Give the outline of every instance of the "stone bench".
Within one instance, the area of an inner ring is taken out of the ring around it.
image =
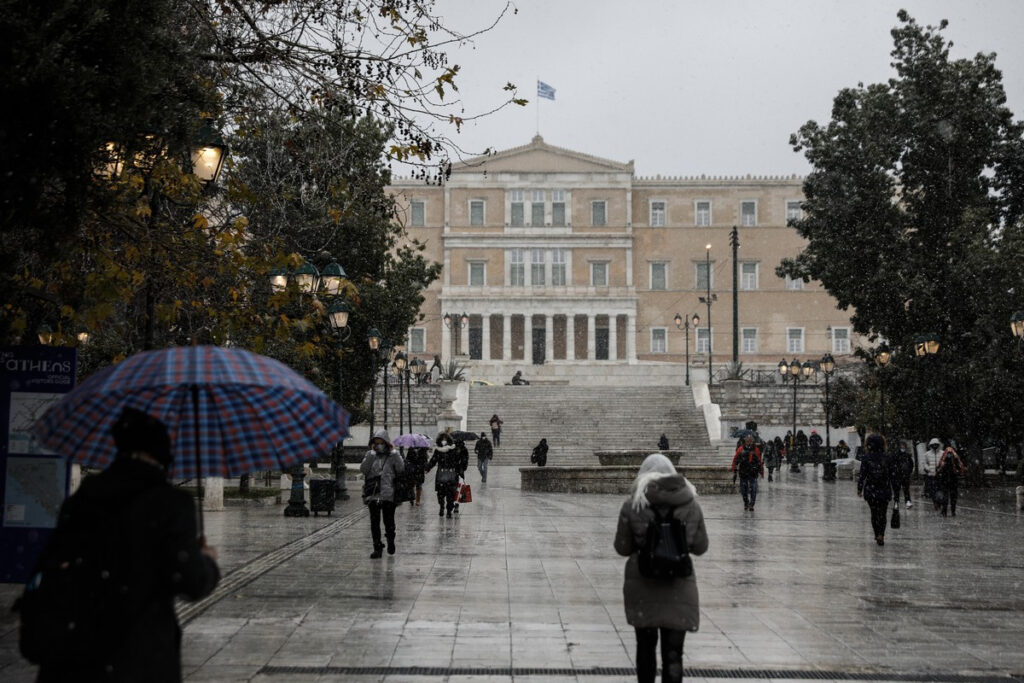
[[[528,492],[628,494],[639,471],[639,465],[614,465],[610,466],[573,466],[519,467],[522,490]],[[677,465],[676,469],[691,481],[700,495],[735,493],[736,487],[732,480],[732,474],[728,466],[696,466]]]

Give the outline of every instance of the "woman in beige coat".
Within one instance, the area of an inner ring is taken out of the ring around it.
[[[695,490],[664,455],[656,453],[648,456],[641,466],[631,495],[621,507],[614,546],[619,555],[627,556],[623,593],[627,620],[635,629],[637,640],[636,662],[637,678],[640,683],[654,683],[657,668],[656,653],[660,630],[663,682],[681,681],[683,643],[686,631],[697,631],[699,626],[699,601],[695,573],[685,578],[655,579],[641,576],[638,564],[638,552],[644,547],[649,522],[655,519],[655,508],[664,519],[671,515],[682,522],[690,555],[701,555],[708,549],[708,538],[702,513]]]

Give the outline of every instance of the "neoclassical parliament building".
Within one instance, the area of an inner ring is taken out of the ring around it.
[[[748,367],[774,368],[782,357],[811,361],[830,351],[839,362],[858,345],[848,317],[818,283],[782,278],[774,272],[781,259],[798,254],[803,241],[786,222],[801,213],[800,177],[637,177],[632,162],[621,163],[550,145],[538,135],[528,144],[457,165],[443,186],[429,186],[418,180],[395,180],[392,184],[409,236],[426,244],[425,256],[443,264],[443,276],[426,290],[421,321],[409,330],[408,349],[414,355],[466,359],[501,376],[506,367],[536,372],[530,365],[684,363],[688,352],[694,366],[703,366],[710,352],[716,370],[732,359],[735,328],[739,359]],[[738,229],[738,325],[733,324],[733,263],[730,233]],[[709,285],[712,299],[710,326],[706,301]]]

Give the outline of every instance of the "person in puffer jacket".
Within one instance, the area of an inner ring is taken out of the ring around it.
[[[636,662],[637,680],[643,683],[654,683],[657,668],[656,653],[660,631],[662,662],[662,681],[682,681],[682,656],[685,633],[699,629],[699,599],[695,572],[684,578],[654,579],[640,575],[638,553],[645,546],[649,522],[655,519],[655,509],[663,519],[671,515],[680,521],[684,528],[689,554],[702,555],[708,548],[709,542],[702,511],[694,488],[664,455],[655,452],[645,459],[634,482],[633,493],[623,504],[620,510],[614,548],[621,556],[627,556],[623,590],[625,611],[628,623],[634,627],[637,639]]]
[[[387,431],[382,429],[376,431],[370,441],[370,448],[365,455],[360,467],[364,480],[363,501],[369,507],[372,539],[374,549],[369,558],[376,559],[382,557],[384,545],[381,541],[380,521],[383,516],[388,553],[393,555],[396,551],[395,542],[395,479],[398,474],[404,472],[405,465],[402,457],[393,447]]]

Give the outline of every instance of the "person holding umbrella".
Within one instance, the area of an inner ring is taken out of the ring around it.
[[[458,485],[460,461],[455,442],[450,433],[442,431],[436,438],[434,451],[426,468],[427,473],[436,466],[438,470],[435,476],[435,489],[439,506],[439,516],[444,516],[447,510],[447,518],[452,517]]]
[[[365,455],[360,467],[364,477],[363,501],[369,507],[372,539],[374,549],[370,556],[371,560],[382,558],[384,545],[381,541],[380,523],[383,515],[388,554],[392,555],[396,552],[395,541],[395,481],[399,473],[404,472],[405,466],[403,458],[393,447],[387,431],[380,429],[375,432],[370,442],[370,448]]]
[[[92,626],[76,637],[96,643],[83,656],[76,656],[50,648],[41,662],[38,681],[99,680],[152,680],[181,681],[181,630],[173,607],[176,596],[195,601],[212,593],[220,578],[215,549],[198,536],[193,496],[170,483],[168,475],[173,456],[167,428],[161,421],[140,410],[124,407],[111,430],[117,453],[112,464],[100,474],[86,478],[79,489],[62,504],[57,528],[39,558],[36,570],[44,580],[55,567],[65,569],[71,561],[100,569],[90,585],[75,586],[80,598],[98,593],[105,596],[88,617]],[[104,591],[106,584],[118,588],[111,596]],[[81,579],[88,582],[88,572]]]

